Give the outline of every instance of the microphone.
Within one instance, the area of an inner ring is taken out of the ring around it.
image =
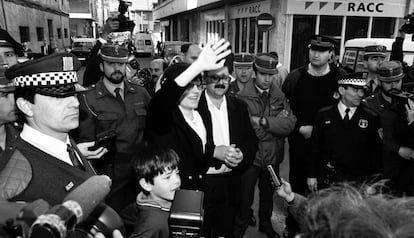
[[[44,214],[39,215],[31,227],[29,237],[55,238],[60,237],[66,237],[68,231],[74,231],[75,225],[85,220],[92,212],[95,208],[106,196],[110,192],[111,181],[109,177],[104,175],[97,175],[91,177],[68,194],[64,199],[62,204],[54,206]]]

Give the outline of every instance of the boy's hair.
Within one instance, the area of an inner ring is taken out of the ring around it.
[[[154,147],[146,147],[139,153],[138,158],[134,166],[137,177],[138,184],[139,184],[139,180],[143,178],[147,182],[153,184],[155,177],[169,170],[174,170],[178,168],[179,157],[175,151],[171,149],[167,149]]]

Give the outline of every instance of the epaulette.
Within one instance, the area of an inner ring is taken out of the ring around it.
[[[368,102],[366,101],[372,100],[376,98],[376,94],[373,94],[369,96],[364,98],[362,101]]]
[[[327,111],[331,109],[338,104],[334,104],[332,105],[331,105],[324,107],[319,110],[319,112],[323,112]]]
[[[20,131],[23,129],[23,124],[18,122],[13,122],[13,124],[12,124],[14,128],[15,128]]]

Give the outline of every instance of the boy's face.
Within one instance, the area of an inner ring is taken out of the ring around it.
[[[175,192],[180,188],[181,182],[178,169],[173,169],[175,170],[167,170],[163,173],[159,175],[154,177],[154,183],[152,187],[151,192],[152,196],[156,199],[160,199],[172,201],[174,198]]]

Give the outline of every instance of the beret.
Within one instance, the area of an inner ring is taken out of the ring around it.
[[[257,55],[254,61],[254,64],[257,70],[261,72],[261,73],[270,74],[277,74],[278,72],[277,67],[277,63],[276,59],[269,55],[265,54]]]

